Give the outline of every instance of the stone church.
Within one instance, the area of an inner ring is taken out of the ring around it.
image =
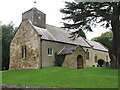
[[[37,9],[38,8],[33,8],[27,11],[22,14],[22,21],[12,41],[11,40],[10,51],[10,64],[9,68],[12,69],[38,69],[44,67],[55,66],[55,54],[57,51],[58,55],[65,55],[65,57],[62,66],[64,67],[75,68],[79,68],[94,67],[92,66],[97,67],[97,61],[98,59],[102,59],[107,62],[111,62],[110,61],[107,48],[106,48],[101,44],[100,43],[88,40],[81,37],[74,39],[76,40],[72,40],[68,37],[70,37],[70,31],[64,30],[58,27],[46,24],[46,14],[45,14]]]

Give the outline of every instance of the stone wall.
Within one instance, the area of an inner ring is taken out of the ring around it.
[[[80,54],[82,56],[83,62],[83,68],[87,67],[86,66],[86,53],[84,52],[84,48],[83,50],[81,46],[79,46],[75,49],[76,50],[72,52],[74,53],[66,55],[65,59],[62,66],[65,67],[73,68],[77,68],[77,58]]]
[[[84,68],[87,67],[93,67],[93,66],[97,67],[97,64],[99,63],[95,62],[95,53],[97,57],[97,61],[98,59],[102,59],[106,61],[106,62],[110,62],[110,58],[109,57],[108,52],[101,51],[92,49],[92,48],[83,47],[84,51],[83,52],[82,48],[78,47],[78,49],[77,49],[72,53],[74,54],[70,54],[66,55],[65,60],[66,61],[64,61],[62,66],[67,67],[73,68],[77,68],[77,57],[79,54],[82,55],[82,56],[84,60],[83,64],[84,62],[83,66],[84,64]],[[86,54],[85,56],[84,50],[86,53],[87,49],[89,53],[89,59],[86,59]],[[106,60],[106,56],[108,56],[108,60]],[[81,53],[80,51],[81,49]]]
[[[70,54],[66,55],[66,56],[62,66],[65,67],[73,68],[77,68],[77,60],[75,60],[75,58],[74,54]]]
[[[89,59],[86,59],[86,66],[88,67],[92,67],[93,65],[97,67],[98,62],[97,64],[95,61],[95,53],[97,57],[97,59],[102,59],[108,62],[110,62],[110,60],[108,52],[101,51],[92,49],[93,48],[89,48],[84,47],[84,49],[86,52],[88,48],[89,53]],[[108,56],[108,60],[106,60],[106,56]]]
[[[54,66],[55,56],[55,52],[57,52],[57,53],[61,51],[64,47],[70,46],[74,46],[72,45],[71,45],[63,43],[55,42],[42,40],[42,67]],[[49,56],[51,55],[48,55],[48,48],[52,48],[53,50],[53,55]]]
[[[30,21],[27,20],[23,21],[18,29],[18,30],[11,43],[10,50],[10,69],[28,69],[32,68],[33,69],[40,68],[40,39],[32,28],[32,27],[29,22]],[[26,56],[27,54],[26,58],[22,58],[22,46],[23,46],[26,45]]]
[[[83,48],[86,52],[88,49],[89,55],[89,59],[86,59],[86,66],[88,67],[92,67],[95,63],[93,58],[94,56],[93,50],[94,49],[90,48],[83,47]]]
[[[76,61],[79,54],[80,56],[81,54],[83,61],[83,68],[86,68],[86,53],[84,49],[82,48],[84,47],[78,46],[74,52],[73,51],[75,58]]]
[[[98,61],[98,59],[102,59],[106,62],[109,62],[110,64],[110,60],[108,52],[104,52],[97,50],[92,51],[94,52],[94,56],[93,57],[95,64],[96,67],[98,63],[95,62],[95,57],[94,57],[96,53],[97,59]],[[106,56],[108,56],[108,61],[106,57]]]

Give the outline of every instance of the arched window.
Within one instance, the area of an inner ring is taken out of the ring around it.
[[[25,59],[27,56],[27,50],[26,45],[24,45],[21,47],[22,53],[22,59]]]
[[[95,63],[97,63],[97,56],[96,53],[94,59],[95,57]]]
[[[108,62],[108,54],[106,57],[106,61]]]
[[[89,60],[89,52],[87,48],[86,53],[86,59]]]

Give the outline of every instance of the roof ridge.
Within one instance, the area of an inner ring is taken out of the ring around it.
[[[70,30],[66,30],[63,28],[56,26],[48,24],[45,25],[51,26],[57,28],[61,30],[67,31],[68,33],[68,31],[71,32]]]
[[[50,24],[45,24],[47,25],[58,28],[61,28]]]
[[[93,49],[93,45],[91,45],[87,40],[89,39],[84,39]],[[91,41],[90,39],[89,41]]]
[[[67,47],[65,47],[61,49],[58,53],[59,54]]]

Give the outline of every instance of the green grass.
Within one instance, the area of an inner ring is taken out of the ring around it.
[[[118,70],[115,70],[103,68],[94,68],[78,69],[73,69],[62,67],[46,67],[48,68],[44,68],[35,70],[23,70],[7,71],[3,71],[2,74],[2,82],[3,84],[18,85],[35,86],[55,87],[72,88],[118,88]]]
[[[0,72],[0,85],[2,82],[2,72]]]

